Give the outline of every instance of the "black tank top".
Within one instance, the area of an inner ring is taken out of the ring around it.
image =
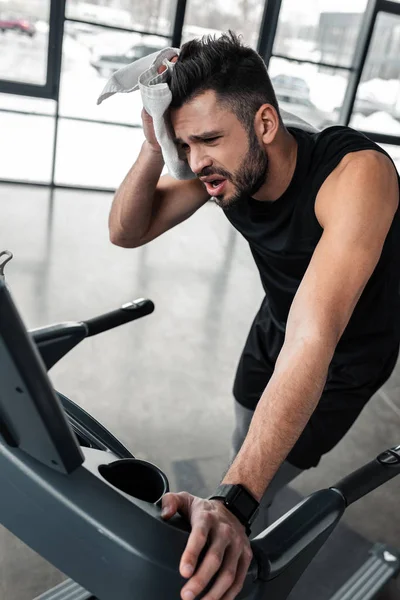
[[[376,144],[360,133],[348,127],[336,126],[314,134],[290,126],[289,131],[294,135],[298,143],[297,161],[294,174],[288,188],[280,198],[273,202],[258,201],[252,198],[244,198],[224,211],[230,222],[247,240],[258,269],[268,302],[267,309],[275,325],[284,333],[290,307],[323,231],[315,215],[314,205],[318,191],[325,180],[347,153],[369,149],[386,153]],[[400,269],[400,217],[398,209],[388,233],[380,259],[355,308],[349,323],[337,347],[336,355],[363,361],[367,359],[382,356],[383,348],[393,348],[400,338],[400,300],[399,291]]]

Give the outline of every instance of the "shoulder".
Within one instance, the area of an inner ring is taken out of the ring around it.
[[[313,135],[314,154],[314,158],[318,157],[326,161],[334,161],[337,165],[348,153],[366,150],[372,150],[383,151],[378,145],[364,134],[347,126],[336,125],[324,129]]]
[[[391,159],[384,153],[379,150],[371,149],[366,149],[358,151],[347,153],[321,187],[316,200],[315,208],[316,216],[322,227],[326,225],[327,220],[340,211],[350,213],[361,210],[365,215],[369,212],[374,213],[376,208],[393,215],[397,209],[399,200],[399,178],[395,167]]]
[[[355,152],[350,152],[343,157],[338,166],[333,172],[329,182],[332,188],[336,187],[349,185],[356,186],[356,190],[363,190],[367,191],[368,186],[374,181],[382,183],[386,182],[398,185],[398,174],[392,161],[387,154],[375,149],[368,149]]]
[[[336,125],[325,129],[315,134],[309,135],[307,139],[307,144],[303,143],[302,146],[309,155],[307,167],[307,174],[316,195],[327,179],[332,175],[337,173],[345,163],[349,162],[349,156],[361,155],[366,151],[374,151],[378,153],[384,152],[378,145],[362,133],[349,127]]]

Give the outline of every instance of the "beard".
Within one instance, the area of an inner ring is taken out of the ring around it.
[[[205,168],[201,175],[206,176],[217,174],[225,178],[233,184],[235,188],[235,192],[232,196],[225,198],[224,194],[211,197],[217,205],[224,209],[230,208],[242,200],[257,193],[267,179],[269,162],[266,152],[261,146],[253,130],[252,131],[248,133],[249,143],[249,150],[238,169],[233,175],[224,169]]]

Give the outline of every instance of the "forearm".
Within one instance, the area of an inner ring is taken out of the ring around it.
[[[150,226],[156,187],[161,175],[164,165],[162,154],[152,149],[149,143],[145,140],[137,160],[126,176],[116,193],[113,201],[109,217],[110,238],[115,243],[121,243],[126,241],[132,244],[139,242]]]
[[[327,376],[328,368],[334,352],[334,345],[322,340],[317,342],[313,340],[300,340],[284,346],[276,364],[275,371],[258,404],[246,438],[240,451],[224,479],[223,483],[241,483],[259,499],[261,498],[276,472],[300,436],[315,408],[321,396]]]

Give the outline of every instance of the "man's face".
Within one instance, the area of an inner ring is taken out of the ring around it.
[[[185,155],[191,169],[204,183],[209,194],[224,209],[244,196],[250,196],[256,193],[265,182],[268,170],[268,159],[265,151],[259,142],[254,131],[249,134],[233,112],[219,101],[214,91],[206,91],[181,107],[171,111],[171,120],[177,145]]]

